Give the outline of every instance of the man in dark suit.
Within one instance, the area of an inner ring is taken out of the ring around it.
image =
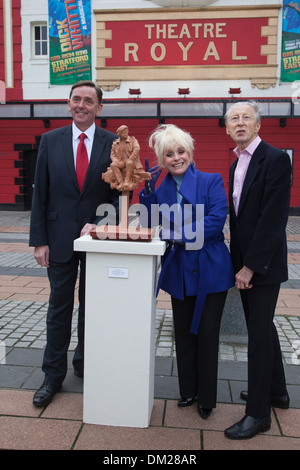
[[[286,227],[289,211],[291,172],[290,159],[286,152],[275,148],[262,141],[258,134],[261,124],[259,108],[255,102],[235,103],[225,116],[227,132],[237,145],[235,152],[238,158],[230,168],[229,195],[230,213],[230,247],[236,280],[236,285],[240,292],[248,330],[248,392],[242,392],[241,397],[247,400],[245,415],[242,420],[225,430],[225,435],[232,439],[246,439],[269,429],[271,421],[270,416],[271,405],[283,408],[289,408],[289,400],[286,385],[279,340],[273,319],[281,282],[288,280],[287,259]]]
[[[45,374],[45,379],[41,387],[34,395],[33,403],[37,406],[44,406],[50,403],[55,393],[60,390],[67,371],[67,353],[71,336],[71,324],[74,301],[75,285],[80,265],[78,323],[78,344],[73,358],[74,374],[83,377],[84,312],[85,294],[85,254],[73,251],[73,241],[80,236],[89,234],[99,220],[96,216],[97,207],[102,204],[111,203],[117,208],[119,193],[102,180],[102,173],[106,171],[111,162],[110,157],[111,146],[117,135],[95,126],[95,118],[102,110],[102,91],[91,81],[81,81],[72,86],[68,102],[68,108],[73,118],[73,124],[50,131],[42,136],[39,148],[36,170],[30,229],[30,246],[34,246],[34,257],[41,266],[47,267],[51,291],[47,316],[47,339],[42,368]],[[77,152],[81,146],[86,169],[77,161]],[[83,132],[83,140],[80,144],[80,136]]]

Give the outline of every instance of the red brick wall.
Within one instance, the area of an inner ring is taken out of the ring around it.
[[[225,127],[220,128],[218,119],[174,119],[171,121],[166,119],[166,123],[173,123],[191,133],[196,142],[195,143],[194,159],[199,170],[207,172],[217,172],[221,174],[223,179],[226,192],[228,195],[229,172],[229,168],[235,157],[232,151],[235,146],[232,140],[226,133]],[[260,134],[261,138],[273,146],[280,148],[288,148],[294,150],[293,161],[293,184],[291,190],[291,207],[300,207],[300,119],[286,119],[286,127],[282,128],[279,124],[279,119],[275,119],[263,119]],[[139,119],[133,120],[130,119],[126,120],[107,120],[107,129],[114,132],[120,124],[127,124],[130,130],[130,134],[135,136],[139,141],[141,148],[141,160],[144,161],[145,157],[148,156],[150,164],[155,164],[155,157],[152,151],[148,146],[148,139],[151,133],[159,123],[154,119]],[[134,203],[136,200],[136,193],[134,196]]]
[[[22,206],[22,198],[24,191],[25,163],[23,159],[23,150],[27,150],[37,148],[37,139],[46,131],[69,123],[72,121],[52,120],[50,129],[46,129],[42,120],[0,120],[0,204],[13,204],[20,203]]]
[[[15,204],[20,198],[15,197],[23,195],[22,180],[23,175],[22,158],[22,150],[37,147],[36,139],[49,130],[69,124],[71,120],[51,120],[50,128],[46,129],[42,120],[0,120],[0,204]],[[228,177],[230,165],[234,159],[232,152],[234,145],[231,139],[226,134],[225,127],[220,128],[218,119],[175,119],[171,122],[190,132],[196,141],[194,157],[198,169],[203,171],[220,173],[223,177],[226,193],[228,193]],[[296,119],[287,119],[285,128],[279,127],[279,119],[263,119],[260,136],[269,143],[280,148],[294,148],[293,177],[291,207],[300,207],[300,134],[299,129],[300,121]],[[108,121],[106,129],[115,132],[118,127],[123,124],[128,125],[130,134],[137,138],[141,147],[140,153],[142,162],[148,157],[151,167],[157,163],[153,152],[148,146],[148,140],[151,133],[158,124],[157,119],[117,119]],[[140,186],[134,193],[133,202],[137,202]]]

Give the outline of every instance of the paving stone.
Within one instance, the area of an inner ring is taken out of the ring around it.
[[[81,421],[54,420],[54,419],[49,420],[45,419],[22,417],[0,416],[0,449],[19,450],[70,450],[80,429]]]

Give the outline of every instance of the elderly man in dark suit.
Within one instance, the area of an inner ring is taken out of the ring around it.
[[[261,124],[259,108],[255,102],[235,103],[229,110],[225,118],[227,132],[237,145],[235,152],[238,158],[230,168],[229,195],[230,213],[230,249],[236,277],[236,285],[240,292],[248,330],[248,392],[241,392],[241,398],[247,400],[246,413],[242,420],[225,430],[225,435],[232,439],[246,439],[269,429],[271,421],[270,416],[271,405],[283,408],[289,408],[289,402],[279,340],[273,319],[281,282],[288,280],[287,259],[286,226],[289,212],[291,169],[291,162],[287,153],[273,147],[262,141],[258,134]]]
[[[102,174],[111,163],[110,157],[111,147],[117,135],[95,126],[95,118],[102,110],[102,91],[91,81],[81,81],[72,86],[68,102],[68,108],[73,118],[73,123],[62,128],[53,130],[42,136],[37,161],[30,230],[30,246],[34,246],[34,257],[40,265],[47,267],[51,290],[47,318],[47,340],[42,367],[45,374],[45,379],[41,387],[34,395],[33,403],[37,406],[44,406],[50,403],[54,395],[61,387],[67,371],[67,352],[71,335],[71,322],[73,309],[75,284],[80,265],[78,332],[78,344],[73,359],[74,373],[79,376],[83,376],[84,311],[85,291],[85,255],[73,251],[73,241],[80,236],[88,234],[95,227],[98,220],[96,216],[97,206],[109,202],[117,208],[119,193],[102,180]]]

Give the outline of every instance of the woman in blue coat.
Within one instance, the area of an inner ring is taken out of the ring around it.
[[[159,126],[150,137],[149,143],[156,153],[160,166],[165,168],[168,172],[158,189],[154,190],[155,175],[150,184],[146,182],[144,190],[140,194],[140,203],[146,205],[148,217],[147,225],[161,225],[161,237],[168,241],[168,247],[162,259],[162,266],[158,287],[170,294],[172,303],[180,394],[181,398],[177,405],[181,407],[188,406],[197,400],[199,414],[205,420],[216,405],[219,333],[222,314],[228,290],[234,285],[234,276],[229,252],[224,242],[223,229],[227,214],[227,200],[221,175],[204,173],[197,170],[193,160],[194,141],[190,134],[171,124]]]

